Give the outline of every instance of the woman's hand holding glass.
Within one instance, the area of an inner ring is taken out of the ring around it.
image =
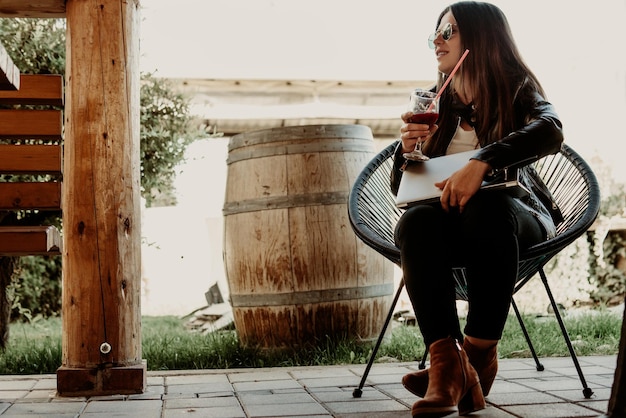
[[[409,118],[414,114],[411,112],[406,112],[401,115],[401,117],[404,122],[400,129],[402,145],[402,149],[404,153],[409,153],[417,148],[419,149],[418,142],[424,142],[430,138],[435,133],[438,128],[436,124],[431,125],[419,123],[413,123],[409,122]]]
[[[432,135],[431,128],[435,126],[435,123],[438,118],[439,104],[439,98],[436,93],[428,90],[418,88],[411,92],[407,112],[401,116],[405,123],[402,129],[407,128],[407,130],[416,129],[411,127],[411,125],[417,125],[423,127],[429,127],[422,136],[416,138],[414,149],[403,154],[404,159],[415,161],[426,161],[430,158],[423,154],[421,150],[422,143]],[[403,138],[403,150],[405,144]]]

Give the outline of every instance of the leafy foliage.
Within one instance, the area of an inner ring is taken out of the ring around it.
[[[200,128],[196,128],[189,113],[188,98],[176,92],[167,80],[158,78],[151,74],[141,74],[140,99],[140,127],[141,193],[148,206],[155,204],[175,204],[173,185],[175,167],[183,161],[185,149],[194,140],[206,136]],[[65,19],[0,18],[0,40],[15,64],[24,74],[65,74]],[[61,291],[60,282],[61,278],[60,257],[47,258],[39,257],[22,257],[9,293],[14,295],[13,318],[19,318],[56,315],[60,312]],[[52,222],[60,225],[60,218]],[[30,222],[26,216],[21,222]]]
[[[65,19],[60,19],[0,18],[0,40],[15,64],[23,73],[40,74],[64,74],[65,66]]]
[[[161,205],[171,205],[175,203],[173,181],[175,177],[175,167],[183,161],[186,148],[190,143],[206,135],[194,122],[193,118],[189,114],[189,102],[181,93],[175,92],[167,80],[155,77],[152,73],[142,74],[140,95],[141,113],[141,174],[142,194],[148,207],[159,201]]]
[[[559,295],[559,300],[569,305],[613,306],[624,302],[626,293],[626,231],[614,229],[614,221],[622,219],[626,214],[624,204],[626,198],[625,185],[615,180],[610,168],[597,157],[589,160],[600,185],[602,198],[599,215],[591,231],[579,238],[548,263],[546,270],[550,276],[553,291]]]
[[[61,311],[61,283],[58,279],[61,275],[61,257],[55,257],[42,261],[41,257],[33,256],[21,257],[20,264],[16,273],[18,280],[15,280],[13,286],[14,291],[13,310],[13,318],[26,317],[30,319],[34,317],[46,317],[55,316]]]
[[[613,221],[623,218],[626,214],[625,204],[626,200],[625,184],[615,181],[610,168],[600,161],[594,161],[594,170],[602,187],[601,194],[603,196],[600,211],[594,232],[590,238],[592,242],[592,256],[590,262],[591,277],[596,285],[594,291],[590,293],[591,300],[596,304],[603,304],[614,305],[624,302],[626,293],[626,272],[623,265],[626,261],[626,231],[613,229]]]

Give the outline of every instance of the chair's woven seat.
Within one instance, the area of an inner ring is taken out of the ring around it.
[[[535,274],[539,273],[547,292],[582,383],[584,396],[588,399],[593,392],[588,388],[546,278],[543,268],[548,261],[588,230],[598,215],[600,204],[600,195],[598,182],[589,165],[568,145],[563,145],[559,153],[545,157],[534,163],[535,168],[553,195],[563,214],[565,220],[558,226],[556,237],[531,247],[521,255],[515,292],[522,288]],[[376,155],[362,171],[352,188],[348,206],[349,218],[354,231],[359,238],[395,264],[400,265],[400,252],[394,243],[394,228],[403,211],[395,207],[395,200],[390,188],[390,175],[393,165],[393,154],[397,143],[392,143]],[[453,270],[457,281],[457,299],[467,300],[466,282],[463,268],[458,268]],[[513,300],[512,304],[536,363],[538,370],[543,370],[516,306]],[[359,387],[353,395],[359,396],[385,330],[383,329]],[[388,316],[390,320],[402,287],[401,283]],[[424,367],[426,352],[420,366]]]

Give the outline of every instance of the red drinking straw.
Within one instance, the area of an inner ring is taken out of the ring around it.
[[[443,92],[462,63],[468,54],[470,49],[466,49],[465,51],[455,66],[446,80],[437,94],[435,98],[431,103],[427,111],[428,113],[434,105],[437,100]]]

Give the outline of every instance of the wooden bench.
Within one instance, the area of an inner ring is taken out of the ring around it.
[[[19,90],[0,90],[0,167],[0,256],[47,255],[60,255],[62,239],[58,228],[52,225],[28,224],[29,219],[41,218],[51,211],[61,212],[63,113],[63,78],[59,75],[28,75],[20,74]]]

